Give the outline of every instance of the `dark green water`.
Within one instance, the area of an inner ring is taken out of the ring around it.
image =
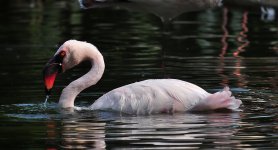
[[[263,16],[259,7],[246,8],[223,7],[187,12],[175,18],[172,22],[163,24],[159,18],[149,13],[133,12],[122,9],[110,8],[81,10],[76,1],[13,1],[0,1],[0,4],[0,66],[0,141],[1,149],[70,149],[85,148],[108,149],[224,149],[278,149],[278,143],[278,21],[277,17],[268,20]],[[69,39],[76,39],[90,42],[97,46],[104,56],[106,64],[106,69],[103,77],[99,83],[81,93],[76,100],[76,106],[86,106],[92,104],[95,99],[108,91],[120,86],[145,79],[156,78],[176,78],[194,83],[211,92],[221,90],[225,85],[229,85],[235,96],[241,99],[243,103],[241,112],[190,113],[182,114],[143,116],[130,116],[109,112],[92,112],[88,111],[70,112],[60,110],[55,107],[61,90],[71,81],[79,77],[91,67],[86,63],[58,77],[50,102],[46,109],[43,104],[45,97],[42,76],[42,68],[47,61],[54,53],[61,43]]]

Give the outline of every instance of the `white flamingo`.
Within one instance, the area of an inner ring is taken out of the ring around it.
[[[224,88],[222,91],[211,94],[207,92],[203,89],[191,83],[175,79],[151,79],[134,83],[117,88],[105,94],[95,101],[89,108],[92,110],[111,110],[131,114],[144,114],[165,113],[169,113],[189,111],[204,111],[225,108],[223,109],[237,110],[242,102],[240,100],[233,97],[228,87]],[[89,72],[71,83],[65,88],[63,90],[59,100],[59,106],[63,108],[74,107],[74,102],[77,95],[83,90],[97,83],[102,77],[105,67],[104,60],[102,55],[95,46],[89,43],[75,40],[69,40],[64,43],[57,51],[52,59],[49,60],[44,69],[44,78],[46,93],[49,96],[57,74],[61,71],[63,72],[86,60],[91,61],[92,66]]]

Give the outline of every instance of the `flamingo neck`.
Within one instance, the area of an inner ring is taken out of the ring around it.
[[[84,75],[70,83],[67,87],[63,89],[62,93],[59,100],[59,106],[63,108],[75,107],[74,106],[74,102],[76,97],[80,92],[89,87],[96,84],[101,78],[103,74],[105,67],[103,57],[98,50],[93,50],[95,51],[90,51],[86,52],[86,57],[84,57],[84,60],[90,60],[92,65],[91,69]]]

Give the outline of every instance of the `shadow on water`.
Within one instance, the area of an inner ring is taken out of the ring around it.
[[[163,7],[153,1],[138,0],[122,1],[102,1],[98,0],[86,1],[86,8],[93,4],[92,9],[80,9],[77,1],[51,1],[0,1],[0,8],[1,12],[0,19],[4,21],[0,26],[0,96],[0,143],[2,147],[23,149],[38,148],[59,149],[63,148],[70,149],[84,148],[113,149],[195,149],[199,148],[222,149],[277,149],[277,145],[278,71],[278,30],[276,10],[277,6],[277,1],[255,1],[251,0],[243,1],[219,0],[197,1],[164,1]],[[53,94],[45,109],[43,102],[45,98],[42,80],[42,68],[63,41],[71,38],[88,41],[96,45],[104,56],[106,63],[106,70],[102,79],[96,86],[91,87],[80,94],[76,102],[76,106],[88,106],[98,97],[112,89],[130,83],[151,78],[176,78],[194,83],[211,92],[216,92],[228,84],[232,90],[234,95],[243,101],[242,112],[226,113],[221,112],[193,114],[193,113],[165,115],[143,116],[129,116],[112,112],[68,111],[60,111],[56,105],[61,90],[71,81],[79,77],[87,71],[89,67],[86,63],[58,77]]]

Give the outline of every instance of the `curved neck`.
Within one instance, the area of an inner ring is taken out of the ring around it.
[[[86,51],[86,58],[85,56],[83,60],[90,60],[92,65],[91,69],[86,74],[70,83],[67,87],[63,89],[62,93],[59,100],[59,106],[61,106],[63,108],[74,107],[74,101],[76,97],[80,92],[89,87],[96,84],[101,78],[103,74],[105,67],[104,61],[102,56],[99,51],[95,50],[92,51],[90,50]]]

